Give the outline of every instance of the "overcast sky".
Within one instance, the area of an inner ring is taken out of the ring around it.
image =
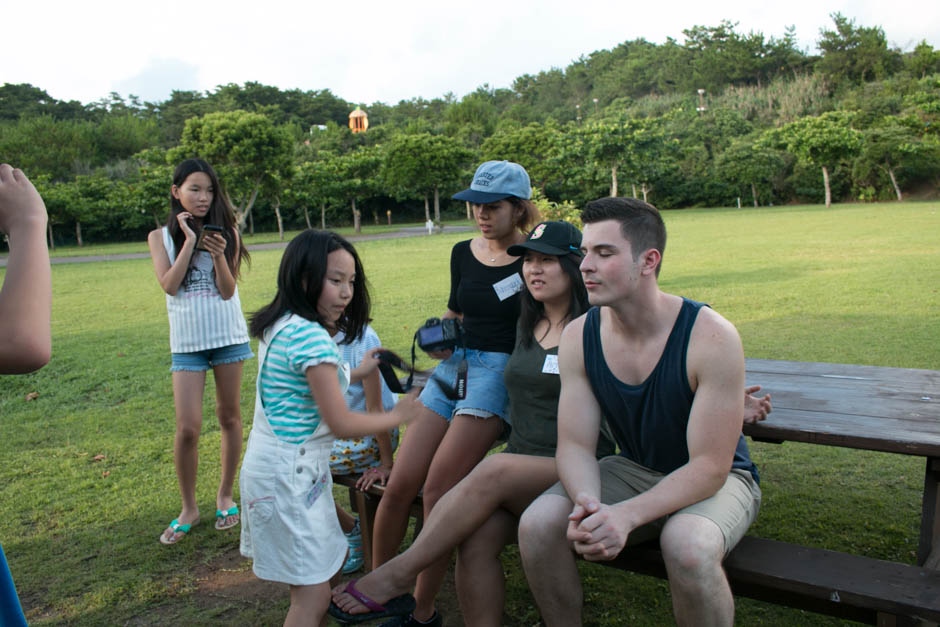
[[[814,53],[819,31],[832,25],[829,14],[838,11],[864,26],[882,26],[890,44],[909,52],[922,39],[940,50],[940,3],[935,0],[872,0],[763,2],[723,0],[700,1],[550,0],[469,2],[406,0],[371,2],[164,0],[158,2],[2,0],[0,4],[0,83],[31,83],[60,100],[96,101],[114,91],[152,101],[164,101],[172,90],[212,90],[220,84],[254,81],[287,89],[329,89],[342,99],[367,104],[378,100],[390,104],[413,97],[434,98],[451,91],[459,98],[484,84],[509,88],[515,76],[567,65],[578,57],[640,37],[660,44],[669,36],[682,41],[682,30],[695,25],[716,26],[723,18],[739,23],[738,32],[758,31],[781,38],[787,25],[794,25],[801,48]]]

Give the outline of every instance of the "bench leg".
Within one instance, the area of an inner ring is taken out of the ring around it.
[[[893,615],[880,612],[876,614],[876,623],[877,627],[937,627],[937,623],[932,622],[911,617]]]
[[[927,462],[925,474],[921,531],[916,564],[936,570],[940,570],[940,458],[927,458]]]
[[[363,568],[366,573],[372,569],[372,553],[374,521],[379,499],[354,487],[348,487],[350,504],[354,512],[358,515],[362,540],[363,560]]]
[[[362,536],[362,543],[364,562],[364,571],[368,572],[372,570],[373,565],[372,552],[374,525],[377,508],[380,499],[370,494],[358,491],[357,501],[359,501],[360,511],[359,515],[360,519],[360,525]]]

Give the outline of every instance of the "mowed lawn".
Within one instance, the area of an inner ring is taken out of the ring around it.
[[[160,546],[156,537],[180,508],[172,460],[173,411],[166,307],[149,260],[54,265],[53,358],[48,366],[34,375],[2,378],[0,403],[0,537],[31,624],[280,624],[288,599],[204,604],[197,601],[195,572],[237,544],[237,533],[217,533],[211,527],[218,476],[219,430],[214,418],[211,385],[205,404],[198,497],[204,521],[177,547]],[[670,234],[660,281],[664,289],[707,302],[737,325],[748,357],[940,369],[940,203],[881,204],[671,211],[664,214]],[[761,470],[765,504],[752,534],[913,564],[919,529],[923,468],[922,459],[789,443],[784,445],[752,444],[752,453]],[[450,247],[468,234],[446,234],[359,243],[374,301],[373,323],[386,345],[405,354],[417,324],[445,310]],[[588,625],[671,624],[671,606],[666,583],[583,563]],[[281,250],[256,252],[239,286],[245,312],[255,310],[272,298]],[[538,619],[513,546],[503,557],[508,581],[506,624],[533,625]],[[832,619],[740,599],[737,623],[775,625],[840,624]],[[256,360],[246,363],[241,402],[247,437],[253,407]]]

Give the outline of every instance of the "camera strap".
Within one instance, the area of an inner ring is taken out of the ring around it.
[[[462,400],[466,398],[468,377],[468,363],[464,355],[464,357],[458,365],[456,385],[456,392],[458,399]]]
[[[379,361],[378,368],[387,386],[392,392],[400,394],[407,393],[411,388],[415,374],[427,375],[429,381],[439,386],[447,398],[451,400],[461,400],[466,396],[467,366],[466,358],[458,365],[457,388],[445,381],[432,371],[421,371],[408,367],[401,358],[391,351],[384,350],[377,353],[376,357]],[[395,373],[394,368],[404,371],[409,371],[409,378],[403,386]]]
[[[388,350],[382,350],[375,356],[379,361],[378,368],[386,384],[392,392],[400,394],[408,392],[412,386],[415,373],[413,360],[411,368],[396,354]],[[402,385],[395,372],[394,368],[404,371],[408,371],[409,375],[406,384]]]

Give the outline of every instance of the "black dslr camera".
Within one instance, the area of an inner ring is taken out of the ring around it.
[[[463,328],[460,319],[441,319],[434,317],[426,320],[423,326],[418,329],[415,335],[417,342],[421,349],[427,352],[432,352],[449,349],[453,349],[462,342]]]

